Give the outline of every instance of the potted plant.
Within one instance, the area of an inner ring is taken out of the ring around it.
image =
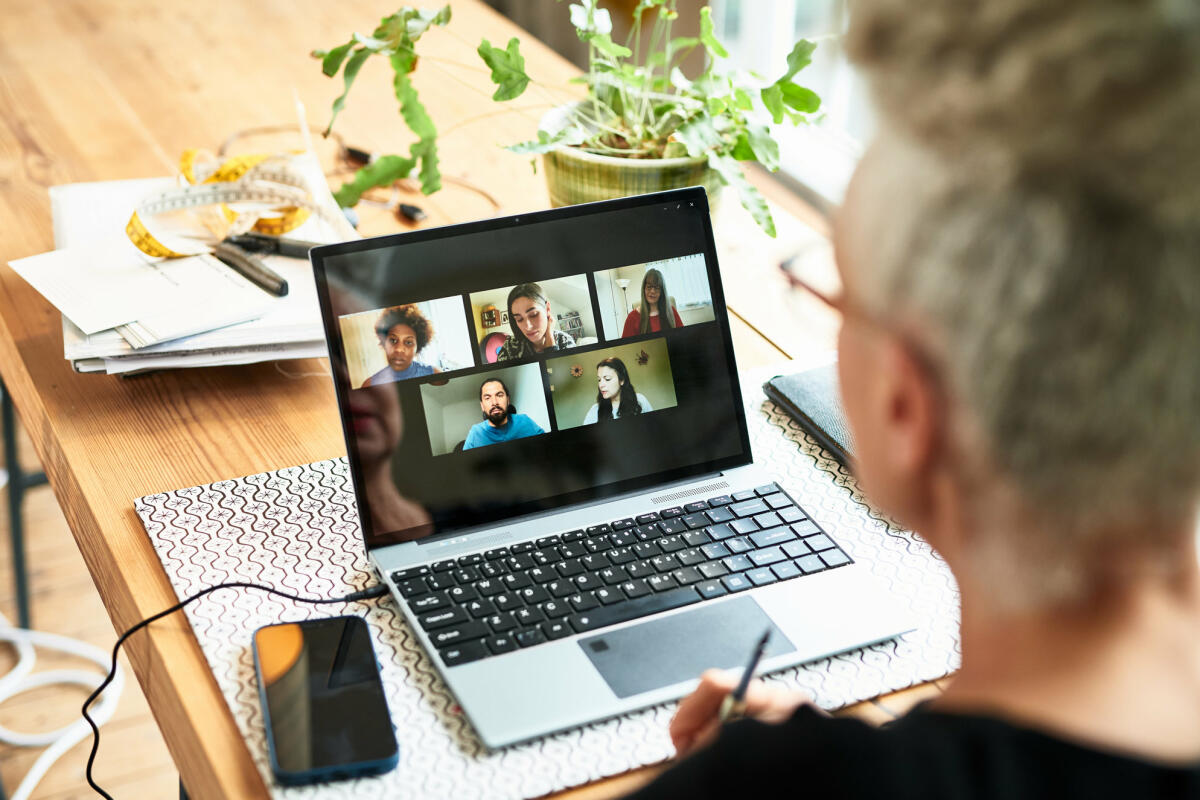
[[[593,0],[582,0],[569,6],[570,19],[580,39],[588,43],[588,69],[582,79],[588,91],[582,100],[556,108],[544,117],[535,139],[508,147],[514,152],[541,156],[553,204],[561,205],[690,185],[704,185],[712,196],[721,185],[731,185],[760,226],[773,237],[775,227],[764,199],[743,174],[741,162],[757,162],[772,171],[778,168],[779,150],[768,125],[805,122],[821,105],[817,94],[795,82],[796,74],[810,63],[815,43],[800,39],[789,53],[785,74],[771,81],[725,67],[728,53],[715,36],[709,7],[700,8],[700,37],[674,37],[671,29],[678,16],[675,0],[640,0],[634,11],[630,33],[624,45],[613,41],[611,16]],[[403,119],[418,137],[407,156],[384,156],[366,167],[335,194],[343,205],[352,205],[369,187],[389,184],[416,171],[427,194],[440,188],[434,127],[408,78],[418,62],[414,44],[430,27],[449,23],[450,7],[425,11],[405,8],[383,19],[370,38],[357,33],[347,43],[328,51],[315,51],[327,75],[343,74],[345,90],[332,106],[336,117],[362,63],[374,53],[387,56],[395,73],[394,86]],[[533,80],[525,71],[519,41],[513,37],[502,50],[484,39],[477,50],[497,87],[492,99],[502,102],[519,97]],[[706,53],[705,70],[693,80],[685,77],[678,65],[697,47]],[[643,37],[647,44],[645,58],[639,50]]]

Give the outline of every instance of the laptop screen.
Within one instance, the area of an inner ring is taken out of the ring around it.
[[[362,525],[368,548],[453,532],[746,464],[751,455],[712,238],[707,199],[702,189],[689,189],[313,248],[311,252]]]

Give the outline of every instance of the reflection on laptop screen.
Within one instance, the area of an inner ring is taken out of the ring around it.
[[[340,408],[368,547],[479,525],[749,463],[749,449],[703,191],[683,191],[316,248],[313,254]]]

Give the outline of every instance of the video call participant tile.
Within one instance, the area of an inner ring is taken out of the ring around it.
[[[470,294],[473,318],[477,333],[479,349],[485,364],[529,358],[570,348],[598,343],[599,339],[586,274],[532,282]]]
[[[351,387],[359,388],[472,367],[474,359],[469,328],[464,313],[461,297],[456,296],[417,303],[403,304],[339,317]]]
[[[715,317],[703,253],[642,264],[630,265],[594,273],[596,288],[605,339],[609,340],[665,331],[712,321]]]
[[[491,370],[421,385],[421,395],[432,455],[438,456],[544,434],[552,430],[538,363]]]
[[[546,363],[557,425],[561,429],[622,420],[677,406],[677,399],[666,342],[662,337],[575,355],[549,359]]]

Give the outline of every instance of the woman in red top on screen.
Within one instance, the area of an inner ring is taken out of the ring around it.
[[[651,268],[646,271],[641,287],[641,302],[638,307],[631,311],[625,320],[622,338],[639,334],[650,333],[683,326],[683,321],[675,308],[673,300],[667,293],[662,273],[658,269]],[[650,313],[641,313],[648,308]]]

